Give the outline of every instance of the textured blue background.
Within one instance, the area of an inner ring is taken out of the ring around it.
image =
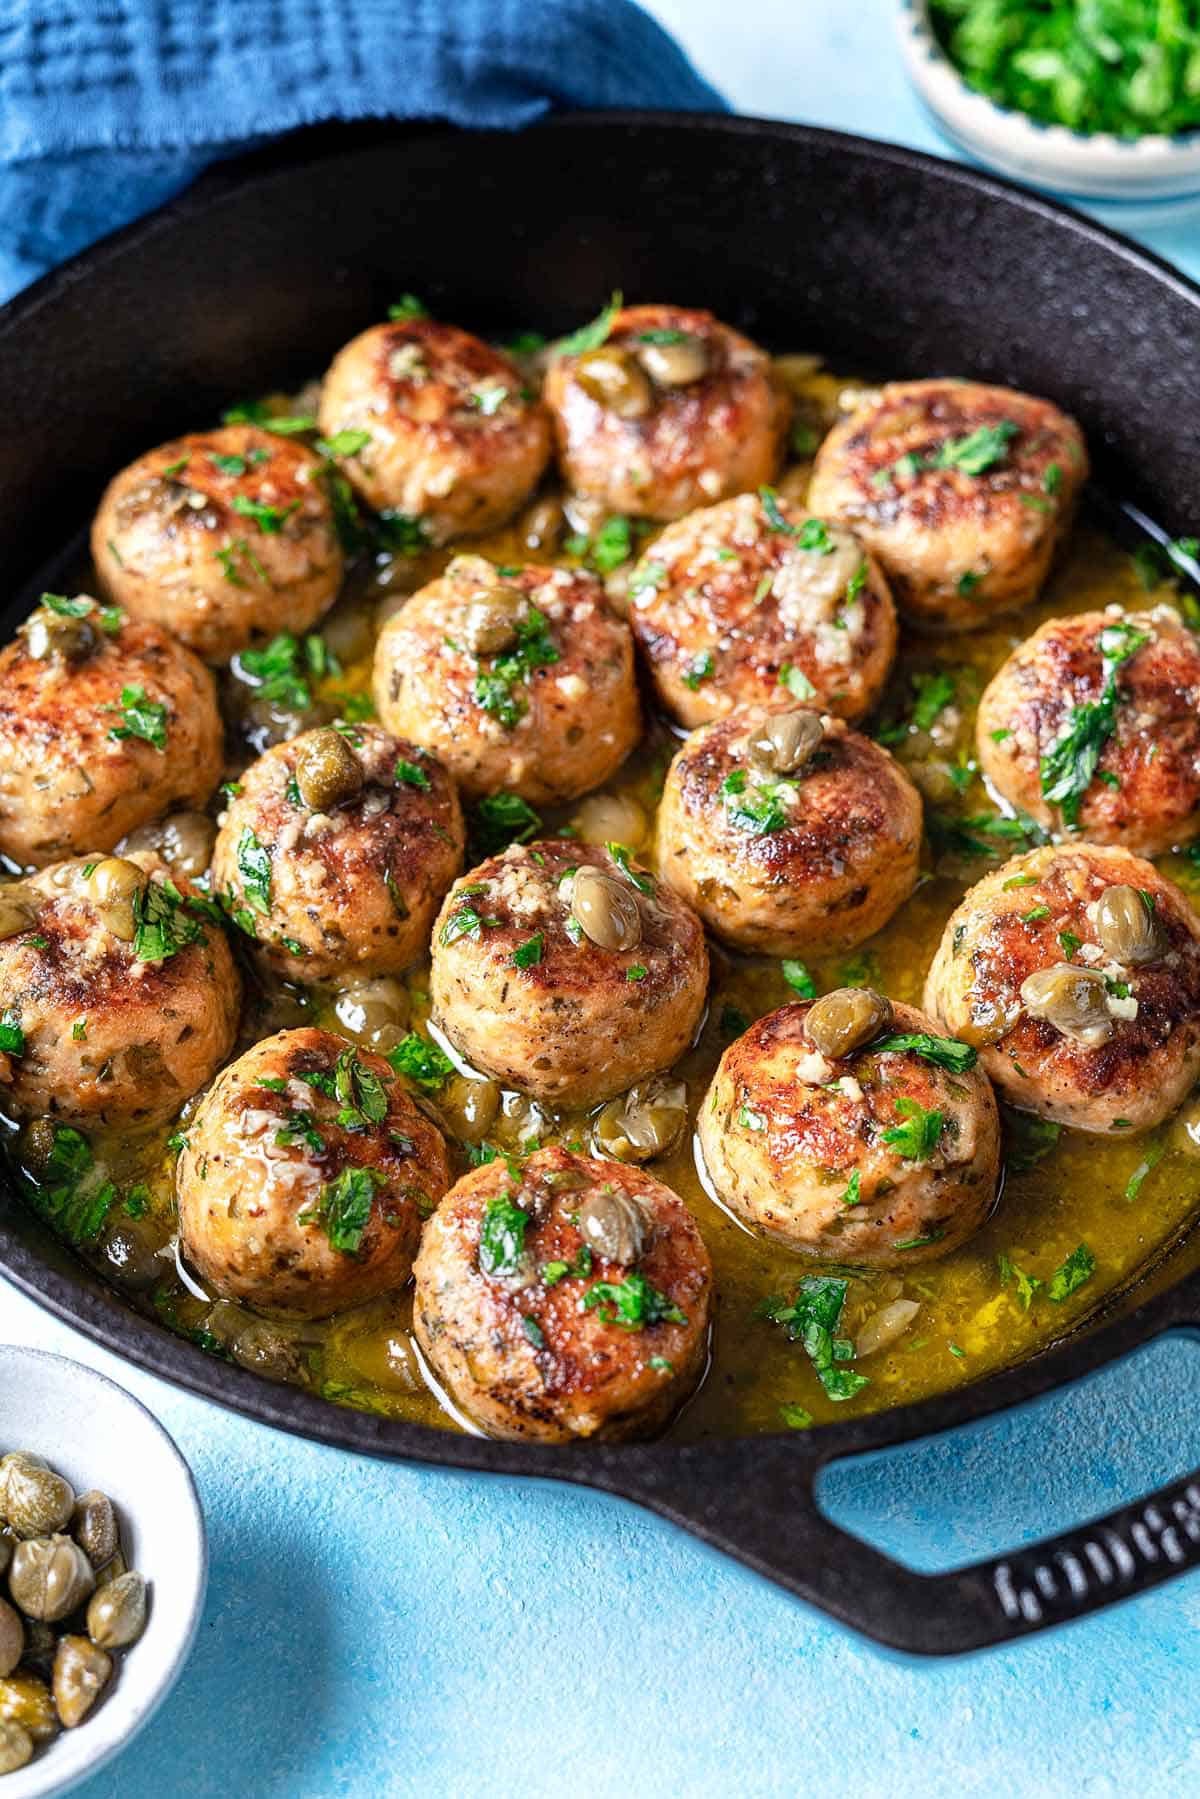
[[[1069,1630],[958,1664],[915,1664],[881,1654],[666,1526],[622,1504],[534,1483],[490,1481],[355,1460],[230,1418],[120,1365],[0,1286],[0,1337],[70,1353],[123,1380],[161,1416],[194,1466],[207,1510],[213,1555],[211,1593],[199,1645],[177,1691],[131,1752],[80,1791],[89,1799],[276,1799],[475,1794],[511,1785],[526,1795],[771,1795],[807,1791],[889,1795],[1170,1796],[1200,1792],[1200,1584],[1193,1576]],[[830,1477],[826,1499],[844,1522],[921,1567],[945,1567],[1061,1528],[1200,1464],[1197,1348],[1165,1343],[1030,1411]],[[944,148],[908,93],[891,50],[889,0],[659,0],[650,6],[740,109],[836,125],[933,149]],[[1200,274],[1200,225],[1174,210],[1138,233]]]

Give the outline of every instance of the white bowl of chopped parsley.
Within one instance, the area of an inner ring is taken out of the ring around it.
[[[985,0],[899,0],[900,43],[911,81],[943,132],[970,154],[1004,173],[1069,196],[1126,201],[1200,195],[1200,0]]]

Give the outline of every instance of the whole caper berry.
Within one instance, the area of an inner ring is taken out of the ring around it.
[[[495,655],[511,647],[517,641],[518,629],[530,611],[525,595],[518,589],[506,586],[492,588],[481,588],[471,599],[459,634],[466,647],[476,656]]]
[[[56,1728],[56,1716],[50,1692],[44,1682],[35,1675],[19,1672],[0,1680],[0,1724],[14,1724],[20,1726],[36,1742],[43,1741],[54,1735]]]
[[[34,1752],[34,1742],[28,1731],[15,1721],[0,1719],[0,1775],[15,1772],[30,1761]]]
[[[1099,1047],[1112,1037],[1114,1026],[1107,1007],[1107,987],[1104,975],[1098,971],[1062,963],[1034,972],[1025,979],[1020,990],[1022,1002],[1030,1015],[1048,1022],[1065,1036],[1087,1048]]]
[[[81,662],[94,653],[100,641],[96,628],[87,617],[73,617],[57,613],[47,608],[39,608],[22,628],[28,654],[38,660],[56,659],[73,663]]]
[[[189,810],[171,814],[159,821],[137,827],[122,842],[121,848],[128,851],[154,851],[174,870],[190,879],[197,879],[204,875],[210,865],[216,832],[215,822],[204,813]]]
[[[635,894],[623,881],[601,869],[586,866],[575,873],[571,909],[574,918],[589,940],[601,948],[612,951],[632,949],[641,941],[641,917]]]
[[[687,1124],[687,1091],[685,1083],[658,1078],[635,1087],[603,1107],[593,1126],[594,1143],[600,1153],[626,1163],[639,1164],[668,1153],[679,1141]]]
[[[94,863],[84,878],[85,891],[95,911],[109,932],[122,941],[132,941],[136,934],[135,902],[148,883],[148,874],[136,863],[123,857],[105,857]]]
[[[296,784],[304,804],[313,811],[328,812],[357,798],[364,787],[365,773],[362,763],[342,733],[332,728],[315,731],[307,740],[297,760],[295,771]]]
[[[1166,949],[1165,935],[1150,896],[1131,885],[1118,884],[1106,888],[1100,897],[1096,910],[1096,929],[1102,948],[1111,959],[1126,966],[1137,966],[1159,959]]]
[[[88,1713],[110,1677],[113,1663],[110,1656],[86,1637],[67,1633],[59,1640],[52,1672],[52,1688],[54,1703],[61,1723],[68,1729],[76,1727]]]
[[[21,1542],[15,1551],[9,1575],[9,1587],[12,1599],[28,1617],[52,1623],[66,1617],[91,1595],[94,1585],[93,1569],[85,1553],[72,1539],[63,1535],[52,1535]]]
[[[335,1014],[343,1031],[368,1048],[386,1055],[405,1035],[409,1021],[410,1001],[407,989],[394,975],[352,976],[339,991],[334,1004]]]
[[[631,1196],[614,1188],[600,1188],[590,1191],[579,1207],[577,1224],[586,1244],[605,1259],[627,1265],[635,1264],[645,1249],[649,1234],[645,1211]]]
[[[703,339],[689,334],[681,334],[674,342],[649,342],[639,345],[637,355],[643,367],[659,386],[678,387],[690,385],[704,378],[709,371],[710,359],[708,346]]]
[[[575,379],[589,397],[621,419],[630,420],[644,417],[653,407],[653,393],[650,380],[634,356],[616,346],[604,346],[586,352],[579,357],[575,367]]]
[[[833,991],[814,1002],[806,1016],[805,1027],[808,1038],[821,1055],[835,1059],[851,1054],[887,1028],[892,1023],[892,1006],[885,997],[870,989],[849,987]]]
[[[0,887],[0,940],[6,940],[30,928],[37,915],[37,906],[30,892],[14,882]]]
[[[824,731],[821,715],[811,710],[799,708],[769,715],[752,735],[749,746],[751,762],[771,774],[787,774],[797,772],[809,762],[822,743]]]
[[[87,1612],[87,1630],[92,1642],[102,1649],[124,1648],[136,1641],[144,1629],[147,1609],[146,1584],[141,1573],[131,1570],[99,1589],[91,1598]],[[293,1342],[292,1373],[298,1363],[298,1352]],[[268,1321],[255,1321],[266,1326]]]
[[[108,1496],[95,1488],[78,1497],[75,1507],[71,1525],[72,1534],[91,1562],[93,1569],[101,1567],[110,1561],[119,1546],[119,1531],[114,1507]]]
[[[22,1659],[25,1651],[25,1629],[19,1614],[6,1600],[0,1598],[0,1677],[9,1675]]]
[[[45,1537],[63,1529],[70,1518],[75,1504],[75,1494],[69,1482],[50,1468],[36,1466],[23,1461],[15,1461],[5,1470],[0,1499],[9,1528],[18,1537],[26,1539]]]

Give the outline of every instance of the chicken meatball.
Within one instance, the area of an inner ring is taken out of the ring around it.
[[[125,834],[173,806],[202,807],[219,781],[223,763],[222,730],[213,680],[201,662],[156,626],[132,619],[87,597],[46,596],[13,641],[0,650],[0,851],[20,866],[41,866],[81,851],[112,848]]]
[[[720,1201],[752,1226],[805,1254],[850,1263],[900,1267],[941,1257],[965,1242],[985,1220],[995,1202],[999,1170],[999,1118],[993,1093],[968,1044],[938,1036],[936,1024],[921,1012],[867,990],[847,988],[812,1002],[790,1004],[760,1019],[725,1051],[699,1114],[699,1141],[709,1179]]]
[[[876,563],[849,529],[808,515],[766,488],[760,496],[745,494],[695,513],[662,531],[639,562],[630,580],[631,622],[664,708],[690,728],[721,716],[738,703],[767,703],[790,694],[854,721],[872,709],[888,676],[896,650],[897,630],[891,595]]]
[[[928,975],[924,1003],[945,1028],[979,1048],[985,1070],[1011,1103],[1074,1129],[1123,1134],[1152,1127],[1174,1111],[1200,1073],[1200,921],[1179,889],[1149,863],[1120,848],[1081,844],[1043,847],[1013,859],[973,887],[949,920]]]
[[[1034,600],[1047,574],[1055,548],[1065,532],[1089,466],[1083,437],[1076,423],[1048,401],[1005,388],[950,378],[888,384],[832,429],[818,450],[808,497],[813,509],[849,523],[883,566],[901,611],[914,623],[945,631],[974,630]]]
[[[451,1399],[493,1436],[562,1443],[580,1438],[623,1439],[651,1434],[663,1425],[700,1378],[705,1359],[712,1277],[708,1253],[687,1207],[669,1188],[638,1170],[553,1147],[536,1152],[513,1174],[501,1159],[477,1168],[457,1183],[425,1228],[415,1270],[414,1331],[429,1363]]]
[[[332,604],[342,579],[343,560],[322,458],[295,441],[244,424],[178,438],[144,455],[117,475],[104,494],[92,528],[92,557],[110,594],[133,614],[163,626],[209,662],[222,662],[248,645],[286,630],[299,634],[309,629]]]
[[[123,858],[101,856],[58,863],[22,881],[0,887],[0,1016],[6,1024],[7,1053],[0,1056],[0,1096],[5,1110],[22,1119],[49,1115],[80,1127],[157,1124],[173,1116],[223,1062],[233,1046],[240,1006],[240,982],[222,929],[212,921],[213,904],[151,854],[142,851]]]
[[[467,798],[509,789],[535,805],[568,801],[605,782],[637,742],[641,727],[630,632],[608,608],[602,587],[592,574],[533,565],[499,568],[478,556],[460,556],[388,621],[377,641],[374,670],[376,704],[387,728],[426,747],[449,767]]]
[[[586,1106],[623,1092],[644,1076],[671,1065],[691,1042],[705,1002],[708,962],[702,927],[693,913],[667,886],[634,863],[622,845],[601,847],[561,840],[514,846],[470,871],[449,893],[434,929],[431,991],[435,1023],[473,1067],[539,1099],[565,1106]]]
[[[322,981],[342,972],[368,976],[399,973],[425,952],[434,915],[462,862],[464,824],[453,781],[440,764],[423,750],[370,724],[316,729],[267,751],[243,774],[223,820],[214,851],[212,882],[238,921],[255,937],[258,959],[285,977],[302,982]]]
[[[1157,855],[1200,836],[1200,644],[1169,606],[1139,613],[1093,612],[1047,621],[1009,657],[985,690],[977,716],[979,764],[1002,797],[1049,829],[1078,830],[1092,842],[1119,845],[1144,856]]]
[[[851,949],[881,928],[910,895],[916,885],[922,824],[921,798],[913,784],[887,751],[835,719],[812,710],[743,707],[692,734],[670,764],[658,820],[658,863],[664,878],[721,938],[748,953],[777,956],[821,956]]]
[[[374,326],[354,339],[338,353],[324,380],[319,412],[321,428],[328,440],[346,434],[349,449],[338,459],[347,476],[372,508],[416,522],[426,539],[439,544],[452,537],[491,531],[512,516],[536,486],[550,456],[550,425],[546,411],[509,358],[463,330],[419,316]]]
[[[763,350],[705,311],[656,304],[623,308],[597,322],[591,347],[571,353],[569,343],[551,361],[543,390],[554,417],[560,463],[570,488],[612,513],[665,520],[678,518],[698,507],[773,480],[790,416],[790,401]]]
[[[256,1044],[222,1072],[190,1120],[176,1174],[182,1249],[203,1278],[223,1296],[265,1311],[319,1319],[404,1285],[411,1271],[422,1223],[450,1185],[447,1152],[440,1132],[408,1098],[387,1062],[322,1029],[287,1029]]]

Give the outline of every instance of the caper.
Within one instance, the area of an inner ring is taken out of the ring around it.
[[[95,1582],[91,1565],[82,1549],[67,1536],[52,1535],[24,1541],[15,1550],[9,1575],[9,1589],[14,1602],[29,1617],[53,1623],[66,1616],[90,1596]]]
[[[1113,1022],[1107,1008],[1107,989],[1104,976],[1097,971],[1062,963],[1035,972],[1026,978],[1021,987],[1021,999],[1029,1014],[1050,1023],[1064,1035],[1088,1048],[1095,1048],[1109,1040],[1113,1032]]]
[[[589,397],[621,419],[631,420],[643,417],[651,410],[654,398],[650,381],[634,356],[618,347],[605,346],[585,352],[575,364],[575,378]]]
[[[51,1626],[43,1621],[26,1619],[24,1623],[25,1645],[22,1660],[25,1667],[45,1676],[49,1674],[57,1644],[57,1634]]]
[[[561,502],[555,498],[547,497],[535,501],[526,512],[521,522],[521,534],[526,548],[552,551],[556,549],[564,534],[566,523]]]
[[[60,1722],[68,1729],[76,1727],[88,1713],[110,1677],[112,1670],[112,1659],[106,1652],[83,1636],[68,1634],[60,1639],[54,1661],[52,1677],[53,1698]]]
[[[123,941],[132,941],[136,934],[134,902],[146,887],[148,878],[144,870],[135,862],[119,857],[106,857],[91,865],[90,873],[85,876],[85,886],[89,899],[102,922],[112,935]]]
[[[500,1089],[495,1082],[456,1074],[438,1096],[437,1109],[453,1135],[472,1143],[480,1142],[488,1133],[498,1113],[500,1102]]]
[[[19,1614],[6,1600],[0,1598],[0,1678],[9,1675],[22,1659],[25,1648],[25,1630]]]
[[[1161,957],[1166,949],[1165,935],[1149,896],[1131,885],[1118,884],[1104,889],[1096,908],[1096,929],[1102,948],[1111,959],[1126,966],[1135,966],[1151,962]]]
[[[0,940],[6,940],[30,928],[37,915],[37,908],[31,893],[14,883],[0,887]]]
[[[770,714],[750,737],[749,752],[751,762],[771,774],[795,773],[809,762],[822,742],[824,729],[820,715],[815,711],[800,708]]]
[[[634,1087],[622,1097],[610,1102],[599,1112],[593,1127],[594,1144],[600,1153],[626,1163],[641,1163],[668,1153],[678,1142],[687,1124],[687,1088],[682,1081],[656,1079]]]
[[[146,1618],[146,1582],[138,1571],[128,1571],[96,1592],[89,1603],[86,1617],[88,1633],[93,1643],[103,1649],[125,1648],[136,1641],[144,1629]]]
[[[690,385],[704,378],[709,370],[710,362],[708,346],[703,339],[689,335],[683,335],[676,341],[661,343],[642,343],[636,352],[642,365],[655,382],[662,386],[677,387]]]
[[[119,1530],[114,1507],[110,1498],[98,1489],[91,1489],[77,1499],[71,1525],[72,1534],[94,1568],[101,1567],[111,1559],[119,1546]]]
[[[589,1192],[578,1210],[578,1227],[587,1245],[607,1260],[629,1265],[636,1263],[645,1248],[649,1233],[645,1212],[635,1199],[618,1189],[599,1188]]]
[[[29,656],[39,660],[57,659],[74,663],[82,662],[95,651],[99,642],[97,630],[87,617],[72,617],[39,608],[22,628]]]
[[[646,815],[641,805],[629,794],[597,793],[584,798],[573,815],[572,824],[579,840],[588,844],[602,845],[614,841],[631,846],[640,844],[647,832]]]
[[[976,1049],[996,1043],[1010,1030],[1020,1016],[1021,1004],[1010,995],[998,994],[990,997],[975,996],[970,1001],[970,1016],[955,1028],[954,1036]]]
[[[571,912],[589,940],[603,949],[612,951],[632,949],[641,940],[641,917],[635,894],[629,886],[605,871],[591,867],[583,867],[574,876]]]
[[[517,640],[519,626],[528,615],[528,603],[524,594],[518,589],[505,586],[479,589],[471,599],[459,634],[468,649],[476,656],[493,655],[510,648]]]
[[[6,1572],[17,1540],[4,1524],[0,1522],[0,1577]]]
[[[56,1732],[56,1717],[50,1693],[44,1682],[32,1674],[18,1672],[0,1681],[0,1724],[14,1724],[20,1726],[36,1742],[46,1740]]]
[[[125,851],[154,851],[174,870],[190,879],[197,879],[206,873],[210,864],[216,831],[215,823],[206,814],[196,811],[182,811],[151,824],[141,826],[129,833],[120,846]]]
[[[806,1016],[805,1027],[809,1040],[822,1056],[836,1059],[850,1054],[887,1028],[892,1020],[892,1006],[885,997],[870,989],[847,987],[833,991],[814,1002]]]
[[[349,980],[338,994],[333,1007],[341,1029],[366,1047],[384,1054],[393,1049],[405,1034],[410,1012],[409,994],[403,984],[393,976],[365,976]]]
[[[357,798],[364,785],[365,773],[361,762],[344,736],[335,729],[320,729],[307,738],[295,765],[295,781],[304,804],[313,811],[328,812]]]
[[[241,1366],[270,1379],[282,1382],[295,1382],[302,1369],[302,1351],[298,1342],[277,1325],[265,1319],[248,1321],[232,1339],[228,1347],[233,1359]]]
[[[0,1719],[0,1775],[11,1773],[25,1766],[31,1759],[34,1752],[33,1739],[25,1728],[14,1721]]]
[[[16,1536],[26,1539],[46,1537],[62,1529],[71,1517],[75,1502],[75,1494],[69,1482],[50,1468],[36,1466],[24,1461],[15,1461],[5,1470],[0,1502],[9,1527]]]
[[[164,1231],[161,1223],[152,1213],[134,1219],[117,1213],[105,1222],[95,1251],[109,1277],[128,1292],[143,1292],[154,1286],[164,1275],[163,1255]]]
[[[108,1563],[96,1572],[96,1589],[99,1590],[111,1584],[129,1571],[122,1551],[119,1548]]]

